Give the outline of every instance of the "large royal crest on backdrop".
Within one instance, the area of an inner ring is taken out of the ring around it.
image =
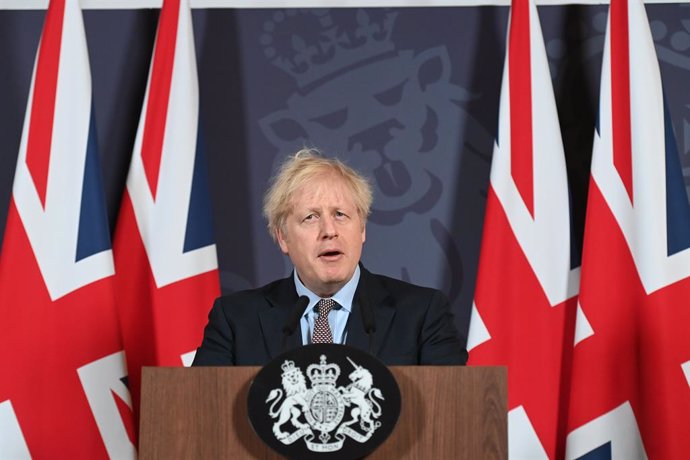
[[[391,372],[378,360],[365,352],[343,345],[319,344],[298,348],[275,359],[263,368],[252,383],[248,398],[248,413],[252,425],[262,440],[279,453],[290,458],[322,458],[347,459],[361,458],[371,452],[385,440],[395,427],[400,411],[401,402],[399,389]]]

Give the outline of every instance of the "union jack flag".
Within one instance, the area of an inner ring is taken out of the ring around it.
[[[567,395],[564,373],[569,363],[579,272],[572,268],[571,253],[569,197],[564,153],[548,64],[536,7],[532,0],[513,0],[509,26],[508,45],[501,92],[498,137],[494,148],[477,283],[468,339],[469,365],[506,365],[508,369],[508,421],[510,457],[532,459],[562,457],[565,443],[563,400]]]
[[[91,78],[82,15],[76,0],[51,0],[46,16],[31,84],[0,261],[0,457],[7,458],[130,458],[135,456],[130,395],[123,381],[126,375],[113,292],[113,258],[101,179],[92,107]]]
[[[578,310],[573,362],[572,393],[568,421],[567,458],[638,458],[681,459],[690,456],[690,341],[687,330],[690,319],[690,209],[682,178],[673,134],[665,108],[659,67],[644,5],[638,0],[612,0],[603,58],[598,126],[595,134],[583,253],[581,290]]]
[[[216,250],[213,238],[206,166],[199,120],[199,94],[191,15],[187,0],[165,0],[162,7],[147,88],[124,195],[117,224],[114,246],[118,302],[134,404],[138,408],[141,367],[156,365],[171,366],[191,364],[195,350],[201,341],[208,312],[214,299],[220,292]]]

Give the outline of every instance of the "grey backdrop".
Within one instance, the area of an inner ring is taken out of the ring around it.
[[[202,126],[206,141],[222,287],[225,292],[261,285],[289,273],[291,266],[268,237],[260,211],[262,193],[271,174],[283,156],[304,146],[317,147],[329,154],[335,154],[370,177],[375,187],[374,211],[369,222],[363,261],[370,270],[442,289],[451,299],[459,328],[466,332],[473,293],[504,58],[508,7],[281,10],[264,9],[248,10],[215,9],[193,12],[200,82]],[[158,10],[86,11],[84,15],[92,70],[96,118],[111,228],[115,223],[143,97],[158,15]],[[573,250],[577,264],[584,214],[607,6],[551,6],[539,8],[557,99],[568,164],[574,218]],[[0,237],[4,227],[32,69],[44,15],[43,11],[0,11]],[[690,194],[690,9],[687,5],[653,5],[647,7],[679,148],[686,186]]]

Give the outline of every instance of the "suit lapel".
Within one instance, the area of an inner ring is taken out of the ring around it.
[[[362,302],[368,302],[374,313],[375,331],[372,338],[371,349],[371,355],[378,356],[382,344],[388,333],[396,311],[392,303],[392,299],[387,291],[372,274],[360,265],[361,271],[360,280],[353,303],[353,307],[347,325],[347,344],[369,353],[369,336],[365,331],[362,316]]]
[[[272,359],[289,350],[302,346],[302,338],[301,329],[299,325],[291,336],[287,337],[284,341],[284,335],[282,330],[288,319],[298,299],[292,275],[279,283],[270,291],[266,295],[267,303],[258,313],[262,331],[263,338],[269,353],[269,358]]]

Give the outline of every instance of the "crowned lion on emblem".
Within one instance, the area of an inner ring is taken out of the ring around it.
[[[291,434],[280,430],[281,426],[290,420],[293,426],[298,429],[309,427],[309,425],[298,420],[302,413],[302,409],[308,406],[305,396],[307,392],[306,381],[304,376],[300,368],[294,366],[294,362],[290,361],[285,361],[281,366],[283,370],[282,377],[282,389],[277,388],[272,390],[265,402],[267,403],[274,401],[271,405],[269,411],[271,418],[279,418],[273,425],[273,431],[276,438],[280,440],[285,438]],[[280,402],[283,395],[283,390],[285,394],[285,398],[277,409],[274,407]]]

